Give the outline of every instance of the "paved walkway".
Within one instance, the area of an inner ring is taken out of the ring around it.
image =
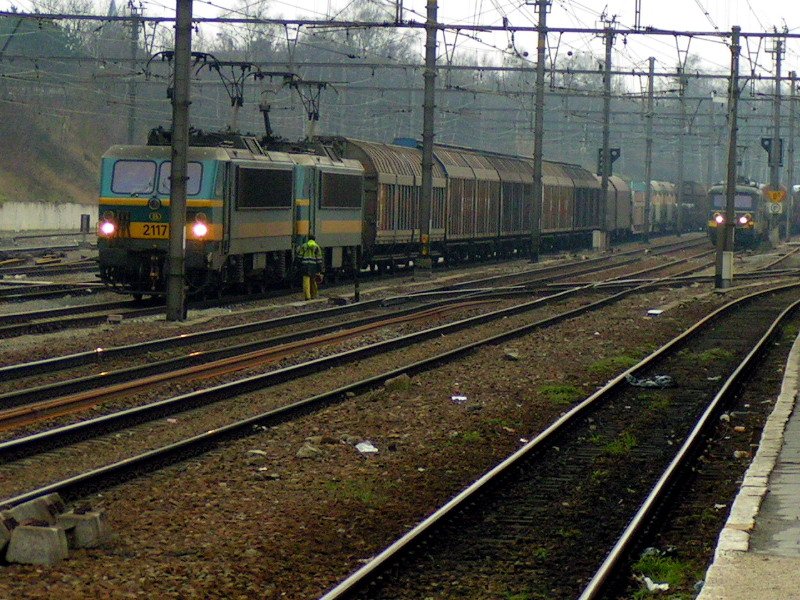
[[[782,389],[776,405],[765,426],[757,453],[747,472],[724,529],[720,535],[714,561],[707,573],[704,587],[697,600],[800,600],[800,409],[795,404],[800,382],[800,337],[797,338],[788,357]]]

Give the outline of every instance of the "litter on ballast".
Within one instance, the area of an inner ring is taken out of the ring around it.
[[[663,309],[649,309],[646,314],[649,316],[657,316],[661,315],[664,311]]]
[[[450,400],[456,404],[462,404],[467,403],[468,399],[466,395],[462,395],[458,394],[456,395],[452,395]]]
[[[648,378],[637,378],[631,375],[627,375],[626,380],[629,384],[635,387],[652,388],[665,388],[674,387],[676,384],[674,378],[668,375],[658,375]]]
[[[355,445],[355,448],[362,453],[377,453],[378,449],[369,441],[363,441]]]
[[[656,583],[652,581],[649,577],[645,576],[644,578],[644,582],[649,592],[658,591],[666,591],[670,588],[668,583]]]

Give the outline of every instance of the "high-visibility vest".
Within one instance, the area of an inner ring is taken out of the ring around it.
[[[321,265],[322,259],[322,254],[321,247],[313,240],[307,240],[299,249],[298,253],[301,259],[302,264],[307,265]]]

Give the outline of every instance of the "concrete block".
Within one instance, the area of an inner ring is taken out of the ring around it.
[[[719,537],[718,546],[717,551],[721,550],[745,552],[749,549],[749,536],[746,532],[726,527],[724,528]]]
[[[0,519],[6,520],[11,519],[18,525],[30,520],[43,521],[51,525],[55,525],[57,515],[64,511],[64,504],[59,495],[55,493],[34,499],[16,506],[0,513]]]
[[[5,559],[10,562],[26,564],[52,565],[68,557],[68,544],[64,530],[56,527],[18,526],[12,532]]]
[[[11,532],[13,528],[10,522],[0,519],[0,556],[2,553],[9,541],[11,536]]]
[[[109,530],[107,524],[104,513],[100,512],[90,512],[78,514],[70,512],[59,515],[57,525],[67,531],[68,541],[76,548],[90,548],[98,546],[108,539]]]

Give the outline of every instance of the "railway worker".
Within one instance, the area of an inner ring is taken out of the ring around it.
[[[318,276],[320,280],[323,269],[322,251],[320,246],[316,243],[314,235],[309,235],[307,241],[298,248],[298,256],[301,262],[301,268],[303,284],[303,289],[305,300],[310,300],[316,298],[318,293]]]

